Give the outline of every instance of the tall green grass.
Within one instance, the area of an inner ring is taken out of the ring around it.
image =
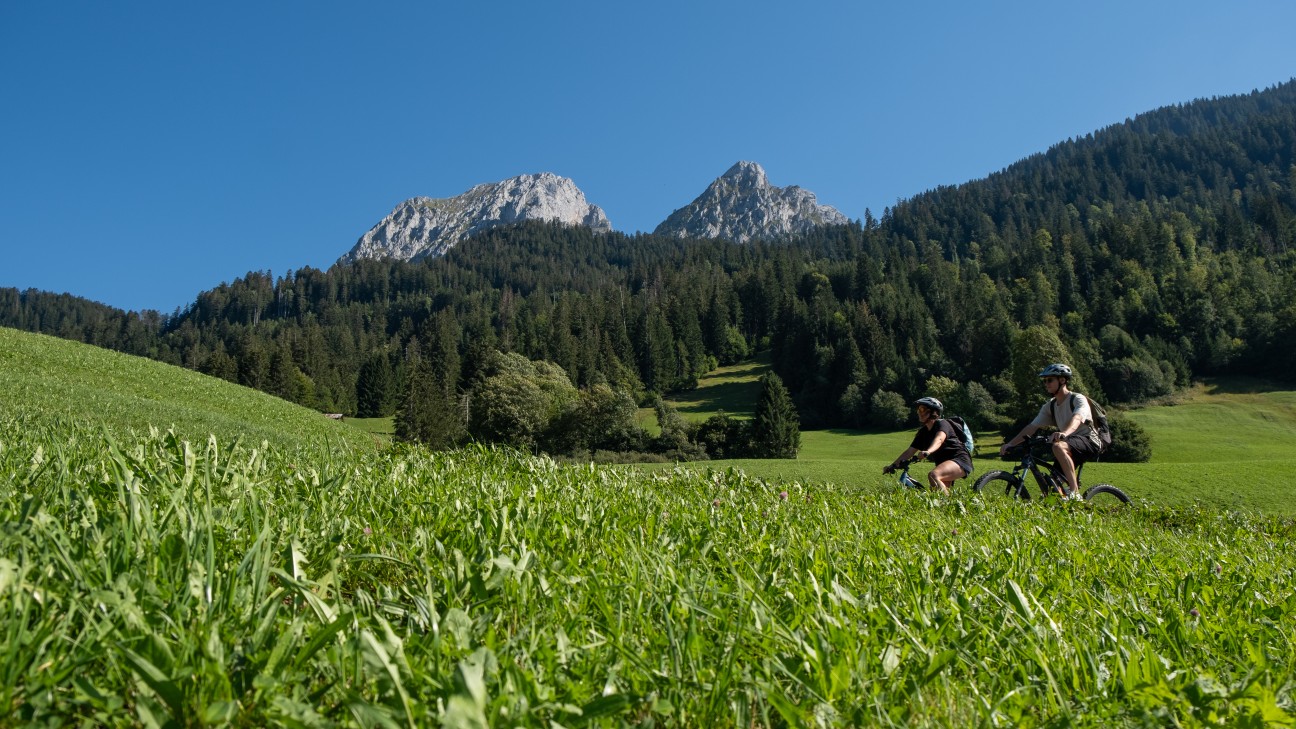
[[[1208,510],[1095,512],[1083,507],[1051,508],[759,480],[732,469],[702,477],[686,469],[644,475],[622,470],[568,467],[510,452],[475,448],[442,455],[396,448],[373,456],[338,455],[301,463],[278,450],[187,441],[171,433],[141,434],[100,446],[85,425],[57,418],[0,416],[0,478],[13,485],[0,501],[0,633],[5,654],[0,696],[10,724],[80,723],[85,725],[608,726],[1087,726],[1291,722],[1296,594],[1291,522]]]
[[[1077,504],[1018,504],[970,497],[936,498],[859,480],[768,480],[736,468],[640,470],[567,466],[509,451],[475,448],[439,454],[403,447],[374,450],[367,434],[337,438],[337,424],[213,380],[163,387],[175,373],[128,360],[80,364],[79,345],[27,344],[21,368],[4,338],[0,356],[22,386],[0,390],[0,725],[11,726],[989,726],[1292,726],[1296,679],[1296,557],[1289,549],[1296,527],[1290,519],[1192,505],[1178,509],[1145,504],[1108,513]],[[881,449],[888,435],[854,440]]]
[[[0,327],[0,411],[34,408],[45,414],[62,414],[71,419],[101,426],[113,432],[146,431],[151,428],[171,429],[200,443],[213,433],[223,440],[242,438],[257,443],[264,441],[284,447],[308,447],[323,450],[359,448],[372,451],[375,438],[327,419],[319,413],[248,388],[244,388],[182,368],[56,338]]]

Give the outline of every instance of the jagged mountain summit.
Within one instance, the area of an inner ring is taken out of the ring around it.
[[[743,243],[756,239],[773,240],[804,232],[821,225],[848,223],[849,219],[833,207],[818,204],[815,194],[796,186],[781,188],[770,185],[765,172],[758,163],[739,161],[689,205],[674,212],[654,230],[654,234],[682,237],[717,238]]]
[[[437,199],[418,196],[401,203],[391,213],[362,236],[352,249],[338,260],[340,264],[368,258],[392,258],[409,261],[440,256],[458,243],[479,232],[495,227],[528,220],[540,220],[588,227],[598,232],[609,232],[613,228],[603,210],[587,201],[584,194],[570,179],[550,173],[515,176],[502,182],[481,184],[456,197]]]

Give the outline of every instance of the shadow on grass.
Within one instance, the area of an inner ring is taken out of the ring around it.
[[[675,404],[680,412],[691,414],[714,414],[722,410],[729,415],[737,417],[750,417],[755,409],[760,392],[758,383],[750,381],[738,381],[711,385],[691,391],[673,394],[671,398],[678,398]]]

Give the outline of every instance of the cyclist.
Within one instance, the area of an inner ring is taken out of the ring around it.
[[[1018,435],[1003,444],[1000,449],[1001,456],[1014,446],[1023,441],[1042,427],[1051,426],[1058,430],[1049,436],[1053,455],[1066,481],[1068,492],[1060,495],[1064,498],[1079,499],[1076,468],[1085,461],[1101,453],[1101,447],[1089,402],[1086,396],[1070,391],[1069,384],[1074,372],[1067,364],[1056,363],[1049,365],[1038,373],[1049,396],[1032,422],[1026,425]]]
[[[930,458],[936,466],[927,474],[930,488],[948,494],[950,486],[957,480],[972,473],[973,467],[970,456],[960,440],[953,425],[940,417],[943,411],[943,405],[937,398],[924,397],[914,402],[920,426],[911,444],[894,462],[883,469],[883,473],[888,474],[898,469],[900,464],[916,454],[921,459]]]

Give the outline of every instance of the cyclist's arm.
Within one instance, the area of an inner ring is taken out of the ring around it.
[[[1033,422],[1026,425],[1018,434],[1008,441],[1003,444],[1000,449],[1001,455],[1008,449],[1024,441],[1036,432],[1041,426]]]
[[[1054,438],[1056,442],[1075,434],[1086,422],[1092,423],[1092,415],[1086,398],[1078,394],[1074,396],[1078,399],[1079,404],[1066,424],[1060,428]]]
[[[883,473],[889,473],[899,469],[903,463],[919,451],[912,446],[908,448],[889,465],[883,468]]]
[[[1074,434],[1085,422],[1080,411],[1077,411],[1065,425],[1054,434],[1054,441],[1061,440]]]
[[[943,445],[948,435],[942,430],[937,430],[936,434],[926,453],[931,453],[937,451]]]

